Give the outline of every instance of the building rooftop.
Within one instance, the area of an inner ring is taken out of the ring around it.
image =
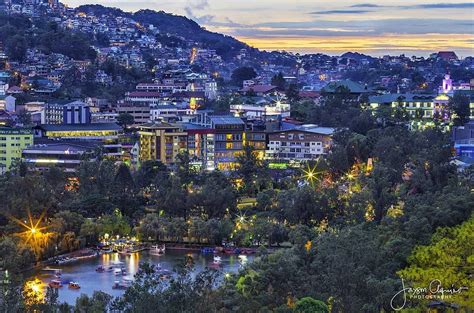
[[[64,151],[65,154],[80,154],[94,149],[100,145],[100,144],[88,141],[78,142],[56,141],[57,142],[52,141],[44,143],[38,143],[37,144],[35,140],[35,144],[23,150],[23,153],[31,153],[34,151],[48,152],[59,151]]]
[[[37,127],[46,131],[119,131],[123,129],[117,123],[90,123],[88,124],[44,124],[37,126]]]
[[[174,124],[160,121],[156,121],[158,122],[151,122],[143,124],[138,127],[141,129],[157,129],[170,128],[174,129],[180,127]]]
[[[256,93],[265,93],[270,92],[274,90],[276,90],[277,87],[272,85],[253,85],[241,89],[241,92],[247,92],[252,91]]]
[[[22,128],[4,127],[0,127],[0,134],[21,134],[25,135],[32,134],[32,129],[28,128]]]
[[[138,91],[134,91],[126,94],[127,97],[160,97],[161,95],[162,94],[158,92],[154,92]]]
[[[333,81],[328,83],[323,89],[323,91],[328,93],[332,93],[336,92],[338,88],[343,87],[349,89],[351,93],[364,93],[372,91],[367,86],[363,86],[362,84],[355,82],[351,80],[341,80],[339,81]]]
[[[287,125],[287,127],[280,130],[275,131],[272,133],[278,133],[292,131],[300,131],[313,133],[327,135],[331,135],[335,132],[336,128],[322,127],[318,127],[317,125],[311,124],[305,124],[303,125],[297,125],[299,126],[294,125],[290,126],[291,125]]]
[[[432,102],[436,95],[432,94],[419,94],[403,93],[405,94],[399,93],[390,93],[392,94],[387,94],[374,96],[370,96],[369,99],[369,103],[390,103],[399,101],[399,100],[403,102]]]
[[[184,130],[212,130],[208,127],[207,127],[193,123],[180,123]]]
[[[224,115],[222,116],[209,116],[210,119],[213,124],[242,124],[243,126],[244,122],[240,118],[228,115]]]
[[[304,124],[306,125],[302,125],[295,128],[296,130],[305,131],[313,133],[328,135],[332,135],[335,131],[336,130],[335,128],[325,127],[318,127],[317,125],[311,124]]]

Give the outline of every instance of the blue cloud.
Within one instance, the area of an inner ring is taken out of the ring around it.
[[[299,22],[271,22],[254,24],[243,27],[237,27],[233,29],[234,35],[260,37],[270,37],[287,36],[291,37],[326,36],[369,36],[389,34],[410,34],[415,35],[424,34],[428,32],[443,34],[464,34],[469,33],[469,29],[467,25],[472,24],[472,20],[438,19],[427,19],[403,18],[401,19],[361,20],[353,21],[337,21],[320,19],[311,21]]]
[[[363,3],[359,4],[356,4],[351,6],[351,7],[356,8],[371,8],[384,7],[381,5],[374,4],[368,3]]]
[[[414,6],[414,7],[418,8],[427,9],[447,9],[456,8],[454,9],[474,8],[474,2],[471,2],[467,3],[440,3],[422,4]],[[409,6],[406,7],[410,8]]]
[[[412,9],[459,9],[474,8],[474,2],[465,2],[463,3],[432,3],[413,5],[381,5],[369,3],[363,3],[351,5],[350,8],[387,8]]]
[[[351,14],[368,13],[373,11],[367,10],[330,10],[328,11],[323,11],[311,12],[310,14],[320,15],[339,14]]]

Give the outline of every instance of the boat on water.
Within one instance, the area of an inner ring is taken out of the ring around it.
[[[62,257],[57,259],[56,259],[55,263],[59,265],[65,264],[73,262],[77,260],[77,258],[73,257]]]
[[[126,289],[131,285],[131,281],[130,280],[126,280],[118,281],[118,280],[113,282],[115,283],[112,285],[112,289]]]
[[[80,289],[80,287],[79,283],[75,282],[70,282],[69,284],[69,288],[72,289]]]
[[[115,268],[113,271],[114,275],[119,276],[117,275],[122,275],[122,269],[119,268]]]
[[[105,272],[105,270],[106,270],[104,266],[101,265],[96,268],[96,272],[103,273],[101,272]]]
[[[163,255],[165,253],[166,249],[165,245],[163,244],[162,246],[156,245],[152,246],[150,249],[149,253],[152,255]]]
[[[59,288],[63,287],[63,286],[60,280],[52,280],[48,285],[50,286],[48,287],[55,288]]]
[[[118,253],[124,255],[130,255],[137,252],[141,251],[140,249],[124,248],[126,249],[118,250],[117,251]]]

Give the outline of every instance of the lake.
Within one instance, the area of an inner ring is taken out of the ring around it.
[[[59,301],[71,304],[75,304],[76,298],[83,293],[91,296],[94,291],[102,291],[114,296],[120,296],[125,291],[112,288],[114,281],[121,281],[122,278],[131,279],[138,270],[140,263],[147,262],[161,266],[161,268],[172,271],[175,266],[182,263],[187,254],[194,258],[196,273],[202,271],[207,267],[213,267],[213,254],[202,254],[199,252],[190,252],[174,250],[167,250],[165,254],[160,256],[155,255],[151,255],[146,251],[136,253],[129,255],[123,255],[116,253],[105,254],[92,258],[78,261],[62,265],[52,265],[51,268],[57,268],[62,270],[61,281],[64,286],[59,289]],[[235,273],[241,268],[243,263],[237,255],[220,255],[222,259],[219,269],[226,273]],[[105,267],[111,266],[120,262],[123,262],[122,266],[127,270],[126,275],[115,276],[113,272],[104,272],[100,273],[96,272],[96,268],[101,265]],[[54,277],[52,272],[37,271],[29,279],[39,278],[46,286]],[[77,290],[68,288],[68,283],[71,281],[78,282],[81,288]],[[253,256],[248,256],[245,260],[250,261]]]

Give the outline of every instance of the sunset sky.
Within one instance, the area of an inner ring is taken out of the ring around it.
[[[87,3],[96,3],[108,6],[118,7],[126,11],[134,11],[144,8],[164,11],[189,17],[208,29],[233,36],[255,47],[270,50],[287,50],[297,52],[303,52],[337,54],[348,51],[357,51],[375,55],[391,54],[426,55],[434,51],[445,50],[454,50],[461,56],[474,55],[474,1],[420,0],[378,1],[368,0],[352,1],[334,0],[330,1],[320,0],[157,0],[146,1],[101,0],[65,0],[66,5],[75,6]]]

